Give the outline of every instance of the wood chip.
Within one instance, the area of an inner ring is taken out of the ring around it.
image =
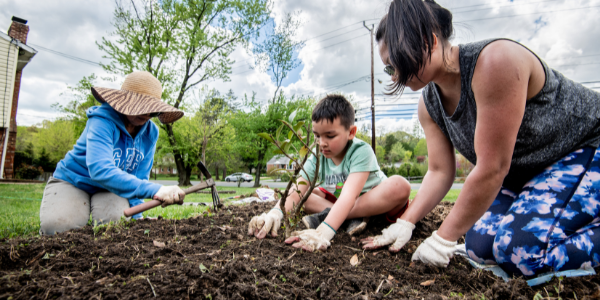
[[[434,284],[435,280],[436,279],[431,279],[433,280],[428,280],[419,284],[422,286],[429,286]]]
[[[391,275],[389,275],[388,278],[388,280],[392,280],[395,278]]]
[[[413,260],[409,265],[409,268],[414,268],[416,264],[415,263]]]
[[[103,277],[105,278],[102,278],[96,281],[96,283],[102,285],[106,284],[106,283],[109,278],[107,277]]]
[[[158,265],[154,265],[153,268],[160,268],[165,266],[165,264],[156,264]]]
[[[164,242],[160,242],[155,240],[153,242],[154,246],[161,248],[165,247],[165,243]]]
[[[357,254],[356,254],[350,259],[350,263],[352,266],[356,266],[358,263],[359,262]]]

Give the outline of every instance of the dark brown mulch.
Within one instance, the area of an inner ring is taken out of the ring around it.
[[[445,299],[533,299],[537,292],[546,299],[600,299],[600,276],[555,279],[547,284],[533,288],[528,287],[523,279],[516,279],[506,283],[488,272],[473,269],[464,258],[454,258],[448,268],[443,269],[410,262],[411,254],[419,243],[438,227],[452,206],[445,202],[419,223],[408,246],[398,254],[390,254],[387,250],[361,251],[358,239],[379,233],[387,225],[379,220],[373,220],[364,234],[354,239],[342,232],[335,237],[331,248],[322,253],[306,253],[285,245],[282,237],[259,240],[246,236],[247,224],[251,217],[264,211],[272,204],[254,204],[242,206],[230,206],[213,215],[205,215],[185,220],[145,220],[97,230],[87,227],[55,236],[5,240],[0,245],[0,299],[51,299],[55,298],[100,299],[135,299],[139,298],[186,299]],[[351,266],[350,260],[356,253],[359,259],[358,266]]]

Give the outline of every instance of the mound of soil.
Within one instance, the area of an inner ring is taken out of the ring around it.
[[[448,268],[443,269],[410,262],[411,254],[419,243],[437,229],[452,206],[444,202],[417,225],[411,241],[399,254],[390,254],[387,250],[367,251],[360,250],[359,239],[379,232],[388,225],[378,218],[371,221],[366,232],[355,239],[342,232],[334,238],[331,248],[324,252],[307,253],[283,244],[283,237],[258,240],[246,235],[248,221],[253,216],[263,212],[273,204],[253,204],[242,206],[230,206],[214,214],[209,213],[186,220],[152,220],[134,221],[110,227],[95,228],[89,227],[49,237],[4,240],[0,245],[0,299],[51,299],[55,298],[100,299],[134,299],[138,298],[187,299],[380,299],[533,299],[538,292],[545,299],[600,299],[600,276],[556,279],[542,286],[531,288],[520,278],[506,283],[488,272],[474,269],[461,257],[454,258]],[[356,254],[360,263],[353,267],[349,261]]]

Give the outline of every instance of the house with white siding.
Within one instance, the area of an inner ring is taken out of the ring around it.
[[[11,24],[7,34],[0,32],[0,179],[12,179],[14,176],[14,157],[16,144],[17,128],[16,118],[22,72],[23,69],[37,52],[36,50],[26,44],[29,28],[26,24],[27,20],[12,16]]]

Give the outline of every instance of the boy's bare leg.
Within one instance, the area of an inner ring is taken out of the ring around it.
[[[310,214],[314,213],[318,213],[324,210],[333,206],[333,203],[325,199],[325,193],[319,189],[315,188],[305,203],[304,208],[305,212]]]
[[[399,212],[405,206],[409,199],[411,188],[409,182],[403,177],[395,175],[385,180],[375,188],[364,194],[357,199],[354,206],[347,217],[347,219],[351,219],[363,217],[373,216],[385,213],[393,214]]]

